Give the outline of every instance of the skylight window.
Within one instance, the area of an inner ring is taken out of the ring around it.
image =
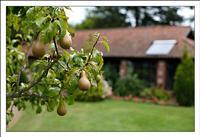
[[[165,55],[169,54],[171,50],[172,50],[176,43],[176,40],[154,40],[152,44],[146,52],[147,55]]]

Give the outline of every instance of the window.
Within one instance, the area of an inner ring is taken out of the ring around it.
[[[172,50],[176,43],[176,40],[154,40],[151,46],[147,49],[146,54],[149,55],[165,55],[169,54],[171,50]]]

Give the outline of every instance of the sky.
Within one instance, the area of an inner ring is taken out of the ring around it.
[[[87,13],[87,9],[91,9],[94,7],[69,7],[73,10],[69,13],[69,23],[72,24],[77,24],[82,22],[85,18]]]
[[[72,11],[69,11],[68,15],[69,17],[69,23],[72,24],[77,24],[82,22],[85,18],[87,14],[87,9],[91,9],[94,7],[71,7]],[[178,14],[179,14],[185,17],[186,18],[193,16],[194,16],[194,10],[189,10],[191,9],[185,8],[183,7],[179,12],[178,10]],[[182,23],[182,25],[187,26],[192,26],[190,27],[194,28],[194,23],[190,23],[187,21],[186,21]]]

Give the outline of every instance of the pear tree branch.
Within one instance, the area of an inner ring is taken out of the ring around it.
[[[68,70],[60,63],[59,63],[58,59],[60,58],[57,58],[51,62],[46,68],[43,72],[41,76],[35,81],[31,82],[31,84],[27,87],[11,94],[9,93],[6,94],[7,99],[8,98],[12,98],[23,97],[32,96],[40,98],[42,98],[42,96],[35,94],[27,92],[28,91],[33,87],[39,83],[42,79],[43,78],[48,74],[49,69],[51,69],[54,64],[57,63],[63,67],[63,69],[64,67],[66,72]],[[84,67],[88,65],[90,60],[91,60],[91,59],[93,52],[94,49],[97,44],[98,41],[100,37],[100,34],[98,34],[97,37],[96,41],[95,41],[89,54],[88,60],[86,62],[84,66]],[[56,51],[58,56],[59,56],[57,45],[54,37],[53,41],[54,41]],[[19,79],[18,80],[19,82]]]
[[[58,49],[55,38],[54,36],[53,41],[55,46],[56,52],[58,56],[59,58],[60,56],[58,50]]]
[[[87,66],[92,56],[93,52],[94,49],[97,44],[98,41],[100,37],[100,34],[98,32],[97,37],[97,38],[92,47],[91,51],[90,51],[88,59],[85,65],[86,66]]]
[[[6,96],[8,98],[14,98],[22,96],[24,92],[25,93],[27,91],[28,91],[42,80],[42,78],[46,76],[48,73],[49,69],[53,68],[52,67],[58,60],[57,59],[55,60],[49,64],[43,72],[41,76],[35,81],[31,82],[31,84],[27,87],[18,91],[19,92],[15,92],[11,94],[7,93]]]

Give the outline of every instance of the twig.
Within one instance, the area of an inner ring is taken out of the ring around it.
[[[56,41],[54,36],[53,41],[55,46],[56,52],[58,56],[59,57],[60,57],[57,46]]]
[[[58,96],[51,97],[47,96],[43,96],[35,93],[26,92],[22,94],[17,94],[15,95],[7,93],[6,96],[8,99],[16,98],[25,97],[30,97],[41,98],[45,99],[57,97]]]
[[[95,42],[92,47],[92,49],[91,49],[89,57],[85,65],[86,66],[87,66],[90,60],[93,53],[93,51],[100,37],[100,34],[98,32],[97,38]]]
[[[21,90],[20,92],[28,91],[29,90],[38,83],[42,80],[42,78],[46,76],[49,70],[58,60],[55,60],[49,64],[42,74],[37,80],[33,82],[26,88]]]
[[[12,102],[10,109],[10,113],[14,113],[13,112],[14,103]]]

